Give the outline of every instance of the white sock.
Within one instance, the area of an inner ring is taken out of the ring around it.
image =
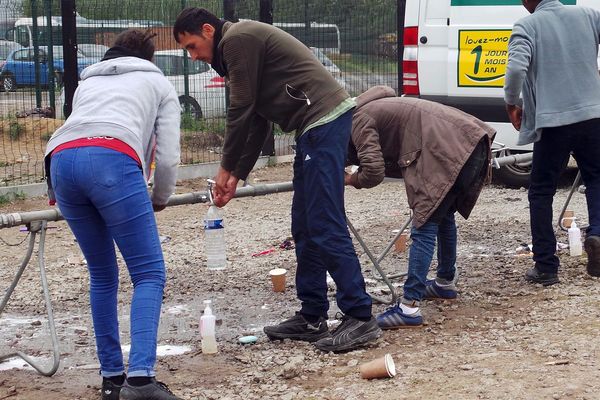
[[[411,307],[403,303],[400,303],[400,308],[403,314],[404,313],[406,315],[410,315],[415,314],[419,312],[419,307]]]
[[[444,279],[436,278],[435,280],[437,285],[444,288],[454,286],[454,284],[451,280],[450,282]]]

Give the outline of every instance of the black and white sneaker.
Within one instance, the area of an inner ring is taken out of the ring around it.
[[[297,312],[293,317],[284,321],[277,325],[269,326],[265,326],[263,330],[270,340],[282,340],[287,339],[311,342],[315,342],[330,335],[329,333],[326,319],[322,317],[314,324],[309,323],[303,316],[301,313]]]
[[[102,391],[102,400],[119,400],[119,395],[122,385],[118,385],[106,379],[103,379],[101,393]]]
[[[134,386],[125,382],[121,390],[119,399],[124,400],[183,400],[174,395],[168,387],[163,383],[158,381],[154,378],[151,378],[151,382],[148,384],[140,386]]]
[[[344,315],[340,324],[333,332],[330,337],[323,338],[314,344],[320,350],[330,352],[340,352],[349,351],[364,346],[380,337],[383,332],[378,325],[376,320],[373,316],[369,321],[362,321],[347,315]]]

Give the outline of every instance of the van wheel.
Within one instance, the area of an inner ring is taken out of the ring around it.
[[[15,78],[11,75],[10,74],[3,76],[1,79],[2,83],[2,87],[5,92],[12,92],[16,91],[17,85]]]
[[[506,165],[498,169],[493,169],[493,176],[494,180],[511,188],[522,188],[520,187],[529,188],[531,169],[531,162],[525,163]],[[499,156],[509,156],[515,154],[523,153],[525,152],[512,151],[506,148]]]
[[[183,96],[179,96],[179,100],[181,108],[181,112],[182,120],[184,120],[186,115],[190,117],[195,120],[199,120],[202,119],[202,112],[201,108],[199,104],[193,97],[189,96],[181,95]]]

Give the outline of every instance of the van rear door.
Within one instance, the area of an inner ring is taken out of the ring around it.
[[[447,95],[447,89],[448,84],[447,80],[448,58],[448,22],[450,7],[450,1],[433,1],[421,0],[420,7],[417,39],[418,41],[418,62],[419,88],[420,94],[428,96],[443,96]]]
[[[519,0],[451,0],[448,53],[449,58],[448,69],[448,104],[454,104],[488,122],[509,122],[504,108],[503,93],[504,77],[507,65],[508,43],[514,22],[528,13]]]

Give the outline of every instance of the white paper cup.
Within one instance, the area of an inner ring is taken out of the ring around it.
[[[565,210],[563,216],[563,220],[562,220],[564,228],[570,228],[574,219],[574,211],[572,210]]]
[[[269,274],[271,278],[272,283],[274,292],[284,292],[286,285],[286,278],[287,270],[282,268],[277,268],[270,271]]]
[[[359,367],[361,378],[365,379],[386,378],[394,377],[396,374],[395,364],[391,355],[389,353],[384,356],[379,358],[363,364]]]
[[[395,251],[399,253],[401,252],[405,252],[407,248],[407,244],[409,235],[408,232],[403,232],[398,238],[395,242]]]

